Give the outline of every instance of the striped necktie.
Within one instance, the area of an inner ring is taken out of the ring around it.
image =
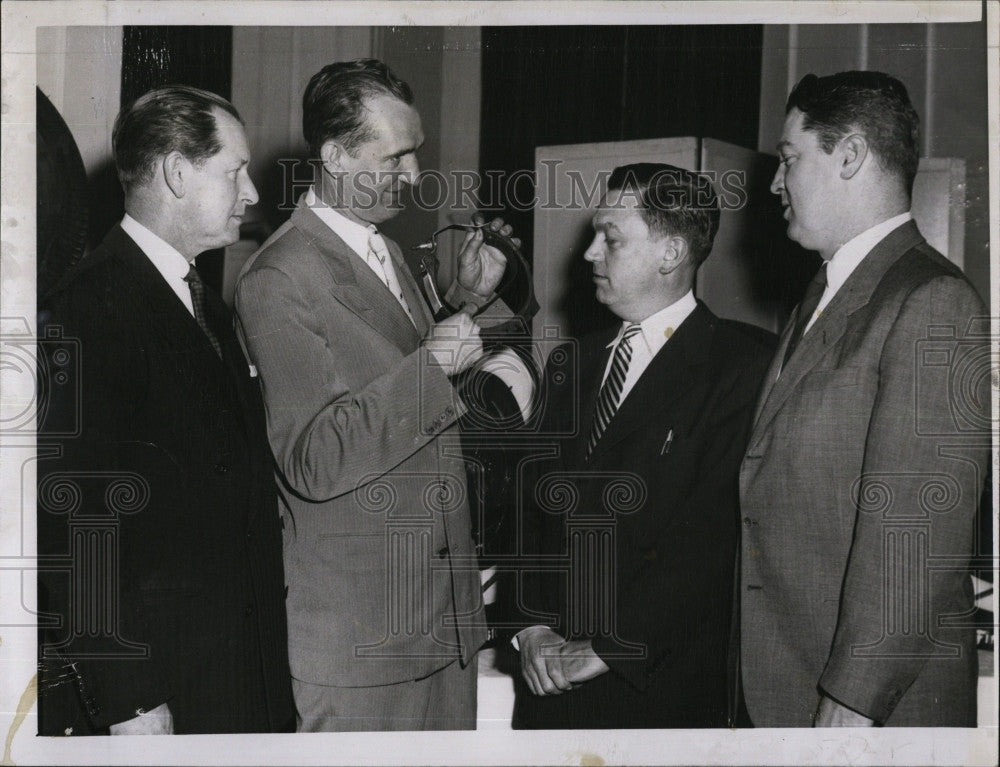
[[[188,284],[190,289],[194,314],[197,323],[208,338],[217,355],[222,359],[222,348],[219,340],[207,321],[207,304],[205,292],[206,289],[193,263],[184,279]]]
[[[641,324],[630,324],[626,328],[615,350],[610,370],[599,392],[594,420],[588,443],[587,454],[588,458],[609,424],[617,410],[632,353],[631,339],[641,331]]]

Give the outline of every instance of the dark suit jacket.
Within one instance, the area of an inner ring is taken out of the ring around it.
[[[785,369],[776,377],[790,330],[785,333],[766,379],[741,474],[741,502],[746,520],[742,556],[742,675],[748,712],[757,726],[809,726],[821,693],[887,726],[975,726],[977,653],[971,624],[972,592],[966,568],[972,551],[977,506],[989,449],[989,326],[969,327],[972,318],[986,314],[980,300],[958,269],[929,246],[911,221],[887,235],[856,268],[800,343]]]
[[[287,516],[285,558],[290,590],[288,602],[291,670],[296,679],[325,685],[368,686],[420,679],[456,660],[468,663],[485,639],[486,630],[470,522],[465,470],[456,420],[466,412],[442,368],[431,365],[419,343],[433,321],[395,243],[386,239],[416,329],[391,293],[364,262],[309,208],[301,204],[244,268],[236,288],[236,308],[249,356],[260,372],[267,412],[269,437],[278,466]]]
[[[773,351],[773,337],[757,328],[717,318],[701,303],[653,359],[619,409],[587,461],[585,456],[596,400],[615,329],[580,341],[578,360],[573,360],[572,344],[552,353],[547,369],[541,444],[549,440],[559,456],[534,462],[525,497],[526,526],[536,525],[525,541],[540,540],[541,565],[563,571],[530,579],[528,607],[538,612],[528,623],[542,623],[546,612],[555,617],[555,629],[568,639],[588,638],[611,671],[559,696],[535,697],[525,690],[518,698],[517,721],[521,726],[546,728],[695,727],[727,726],[727,667],[733,574],[738,534],[737,475],[761,378]]]
[[[43,563],[39,599],[44,612],[59,615],[59,624],[44,633],[40,712],[43,733],[84,732],[134,717],[136,709],[169,703],[177,733],[269,731],[283,729],[294,719],[287,658],[280,520],[260,396],[234,334],[227,310],[210,290],[210,320],[225,352],[221,361],[202,330],[135,242],[116,226],[53,300],[41,330],[61,328],[65,337],[78,339],[79,401],[58,381],[75,364],[56,353],[50,354],[51,423],[80,422],[80,436],[48,439],[43,421],[40,450],[51,444],[63,451],[61,459],[43,459],[39,464],[38,543]],[[88,717],[70,699],[77,686]],[[76,675],[64,664],[75,661]]]

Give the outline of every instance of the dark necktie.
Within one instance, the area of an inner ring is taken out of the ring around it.
[[[786,366],[803,335],[806,327],[816,309],[827,286],[826,275],[826,262],[825,260],[808,286],[799,306],[795,324],[783,359],[782,368]]]
[[[587,454],[588,458],[609,424],[617,410],[632,353],[631,339],[642,330],[640,324],[631,324],[625,330],[621,339],[615,349],[611,367],[598,396],[594,420],[588,443]]]
[[[207,337],[220,359],[222,359],[222,349],[219,340],[209,325],[207,319],[207,304],[204,285],[196,269],[192,263],[185,279],[190,288],[193,308],[196,321]]]

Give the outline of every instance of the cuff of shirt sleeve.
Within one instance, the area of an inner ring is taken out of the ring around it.
[[[519,637],[526,632],[536,628],[547,628],[549,627],[542,624],[538,624],[533,626],[527,627],[523,629],[513,636],[510,641],[515,650],[520,651],[519,641]]]
[[[461,286],[456,279],[449,288],[444,299],[446,303],[452,306],[461,308],[465,303],[470,303],[476,306],[477,309],[483,306],[494,298],[495,293],[485,296],[480,295]]]

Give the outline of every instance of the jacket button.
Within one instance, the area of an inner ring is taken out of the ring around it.
[[[215,473],[221,475],[227,473],[228,468],[225,464],[219,463],[214,466]]]
[[[246,616],[250,616],[254,613],[253,606],[251,605],[247,605],[245,609],[245,614]]]
[[[449,553],[449,547],[445,546],[437,552],[437,556],[443,560]]]

